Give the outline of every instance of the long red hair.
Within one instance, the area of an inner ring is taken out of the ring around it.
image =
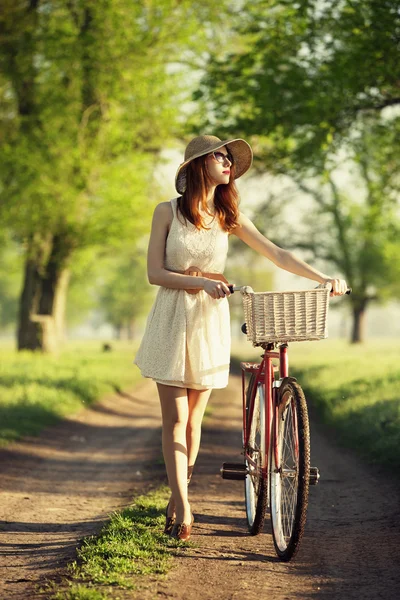
[[[204,225],[198,206],[201,206],[204,212],[210,214],[207,207],[207,191],[211,181],[206,166],[206,160],[207,156],[202,156],[191,161],[186,168],[186,189],[182,196],[178,199],[178,206],[180,213],[198,229],[207,229]],[[221,228],[230,233],[234,228],[238,226],[239,210],[238,206],[239,202],[239,194],[234,181],[234,175],[235,167],[232,163],[229,184],[219,184],[215,189],[214,202],[216,215],[219,219]]]

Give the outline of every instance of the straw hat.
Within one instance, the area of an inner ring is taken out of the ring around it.
[[[235,180],[242,175],[249,169],[252,163],[252,151],[250,145],[242,139],[222,140],[215,136],[209,135],[203,135],[195,138],[187,145],[184,157],[184,161],[179,167],[176,174],[175,183],[176,189],[180,195],[186,190],[186,168],[189,163],[196,158],[209,154],[225,146],[227,147],[233,158],[235,166]]]

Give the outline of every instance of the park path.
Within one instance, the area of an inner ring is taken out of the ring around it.
[[[311,420],[312,464],[321,468],[322,477],[319,485],[310,489],[309,513],[306,532],[296,559],[289,564],[277,561],[268,520],[262,534],[252,537],[247,534],[243,502],[243,482],[221,480],[218,470],[224,461],[240,462],[241,428],[240,380],[235,376],[226,390],[214,390],[211,401],[212,414],[204,428],[201,452],[190,489],[195,522],[193,537],[196,547],[183,550],[176,560],[174,569],[165,580],[149,582],[147,593],[142,590],[122,597],[131,600],[150,600],[156,597],[180,600],[290,600],[294,599],[369,600],[397,600],[400,596],[400,489],[385,477],[363,464],[350,452],[337,447],[329,434]]]
[[[312,463],[320,467],[322,474],[321,484],[311,490],[310,506],[306,534],[296,560],[288,564],[280,563],[275,557],[268,521],[264,533],[253,538],[247,535],[244,518],[242,482],[223,481],[219,476],[220,464],[226,460],[240,460],[240,381],[233,376],[228,389],[212,392],[211,411],[204,428],[202,449],[190,490],[196,522],[193,531],[194,547],[182,549],[175,559],[173,568],[167,577],[143,580],[138,591],[117,591],[120,600],[148,600],[156,598],[183,600],[232,600],[244,597],[249,600],[320,599],[347,600],[358,599],[369,600],[398,598],[400,586],[400,531],[399,488],[386,478],[364,465],[350,453],[339,449],[331,438],[312,421]],[[45,575],[56,575],[73,556],[76,544],[83,536],[96,531],[107,513],[129,503],[132,496],[144,492],[151,483],[149,462],[159,457],[159,410],[154,383],[146,382],[130,395],[111,397],[83,412],[77,417],[50,429],[38,439],[27,440],[1,452],[0,481],[2,500],[0,512],[0,600],[34,598],[33,584]],[[157,460],[152,465],[152,477],[163,479],[162,469]]]
[[[81,539],[98,531],[108,514],[129,504],[133,497],[146,491],[158,476],[163,478],[163,467],[159,464],[152,464],[150,473],[149,461],[154,457],[160,458],[160,410],[154,383],[144,382],[133,392],[109,396],[93,406],[43,432],[39,438],[27,438],[0,451],[0,600],[19,600],[36,598],[35,591],[37,584],[47,577],[55,577],[63,571],[67,562],[75,557],[75,549]]]

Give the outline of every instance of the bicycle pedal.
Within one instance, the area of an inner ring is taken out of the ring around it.
[[[221,477],[224,479],[233,480],[245,480],[246,476],[248,472],[246,465],[242,463],[223,463],[223,464],[220,470]]]
[[[310,467],[309,484],[310,485],[317,485],[319,481],[320,477],[320,472],[318,468],[316,467]]]

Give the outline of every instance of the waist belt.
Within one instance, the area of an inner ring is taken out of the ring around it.
[[[184,271],[173,271],[179,273],[196,277],[203,277],[205,278],[223,282],[228,284],[228,282],[224,275],[219,273],[202,272],[198,267],[194,266],[188,268]],[[196,294],[202,290],[195,288],[193,289],[186,289],[185,291],[190,294]]]

